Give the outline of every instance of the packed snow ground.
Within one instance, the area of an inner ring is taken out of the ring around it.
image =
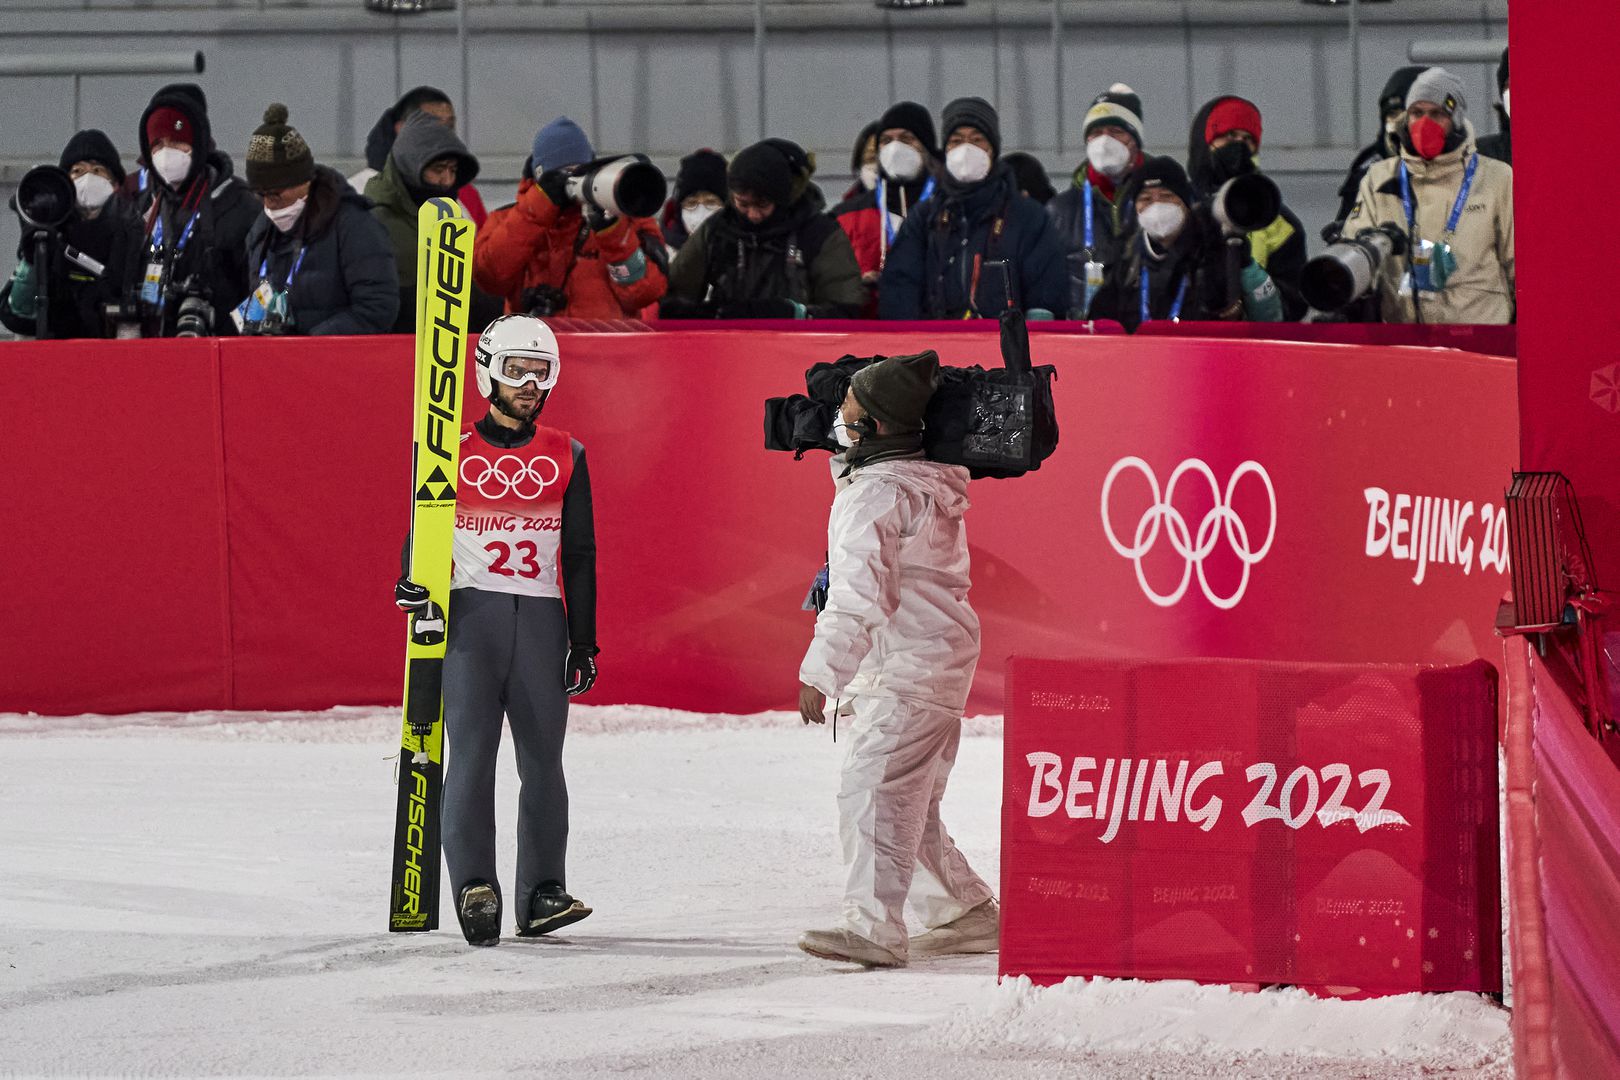
[[[319,714],[177,714],[66,719],[0,715],[0,914],[0,1074],[470,1076],[771,1078],[938,1077],[1509,1077],[1506,1013],[1468,994],[1351,1003],[1315,1000],[1297,991],[1242,994],[1189,984],[1075,980],[1043,992],[1018,979],[997,985],[994,957],[957,957],[879,973],[810,959],[792,945],[800,929],[832,924],[841,880],[832,804],[840,746],[786,714],[715,718],[651,709],[577,708],[566,755],[573,803],[570,885],[597,913],[558,937],[474,950],[462,944],[447,897],[437,934],[385,933],[397,721],[392,711],[348,709]],[[995,721],[970,722],[944,815],[979,872],[996,881],[1000,744]],[[514,771],[505,757],[501,783],[503,865],[511,866]]]

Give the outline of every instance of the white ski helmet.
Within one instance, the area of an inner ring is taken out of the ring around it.
[[[504,377],[504,361],[507,356],[520,356],[546,360],[551,367],[548,376],[538,384],[542,392],[549,391],[556,383],[560,365],[559,351],[555,335],[542,319],[525,314],[508,314],[495,319],[480,335],[475,352],[475,376],[480,393],[493,402],[496,382],[515,386],[526,380],[515,381]]]

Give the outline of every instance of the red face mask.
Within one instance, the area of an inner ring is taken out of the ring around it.
[[[1432,160],[1442,153],[1446,139],[1445,129],[1435,120],[1425,117],[1421,117],[1411,121],[1409,127],[1412,144],[1417,153],[1426,160]]]

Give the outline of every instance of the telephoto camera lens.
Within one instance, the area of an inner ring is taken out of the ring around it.
[[[1344,309],[1368,293],[1376,283],[1379,270],[1384,260],[1405,250],[1405,237],[1393,226],[1363,228],[1354,238],[1333,243],[1324,253],[1309,260],[1302,269],[1300,281],[1301,293],[1309,306],[1321,312],[1335,312]]]
[[[645,217],[655,215],[665,202],[667,183],[663,173],[643,155],[628,155],[591,162],[567,181],[570,196],[612,216]]]
[[[73,182],[66,171],[56,166],[42,165],[30,169],[20,180],[15,198],[15,207],[24,224],[39,229],[56,230],[66,223],[73,213],[76,201],[76,193]]]
[[[1212,200],[1212,210],[1218,222],[1229,232],[1245,233],[1265,228],[1280,215],[1282,203],[1279,189],[1273,181],[1260,173],[1250,173],[1229,180],[1219,188]]]

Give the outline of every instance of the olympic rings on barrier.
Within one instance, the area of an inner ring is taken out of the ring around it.
[[[1195,568],[1199,585],[1209,602],[1221,610],[1232,610],[1245,594],[1253,567],[1267,556],[1275,539],[1277,526],[1277,503],[1274,487],[1264,467],[1252,460],[1245,461],[1235,469],[1223,492],[1211,468],[1200,459],[1187,459],[1174,469],[1162,494],[1155,473],[1144,460],[1133,456],[1116,461],[1107,474],[1101,491],[1101,514],[1104,531],[1111,546],[1120,556],[1133,560],[1138,583],[1154,605],[1172,607],[1187,593]],[[1135,469],[1147,479],[1153,502],[1137,525],[1132,543],[1127,545],[1117,537],[1110,518],[1110,495],[1115,481],[1123,471]],[[1264,484],[1270,507],[1270,522],[1264,543],[1256,550],[1251,547],[1247,526],[1232,508],[1233,495],[1239,481],[1251,472]],[[1186,561],[1180,581],[1171,593],[1159,593],[1147,582],[1142,560],[1157,542],[1162,526],[1174,551]],[[1173,505],[1177,484],[1190,471],[1205,478],[1215,502],[1193,533],[1184,517]],[[1241,578],[1231,596],[1221,596],[1208,584],[1203,561],[1213,552],[1222,535],[1242,564]]]
[[[462,482],[471,485],[486,498],[497,499],[510,495],[529,501],[539,498],[546,488],[556,483],[560,477],[560,466],[549,456],[539,455],[527,462],[515,455],[507,454],[496,459],[493,463],[481,455],[464,456],[459,469]],[[549,467],[549,480],[544,473],[544,467]],[[469,467],[474,467],[475,473],[469,474]]]

